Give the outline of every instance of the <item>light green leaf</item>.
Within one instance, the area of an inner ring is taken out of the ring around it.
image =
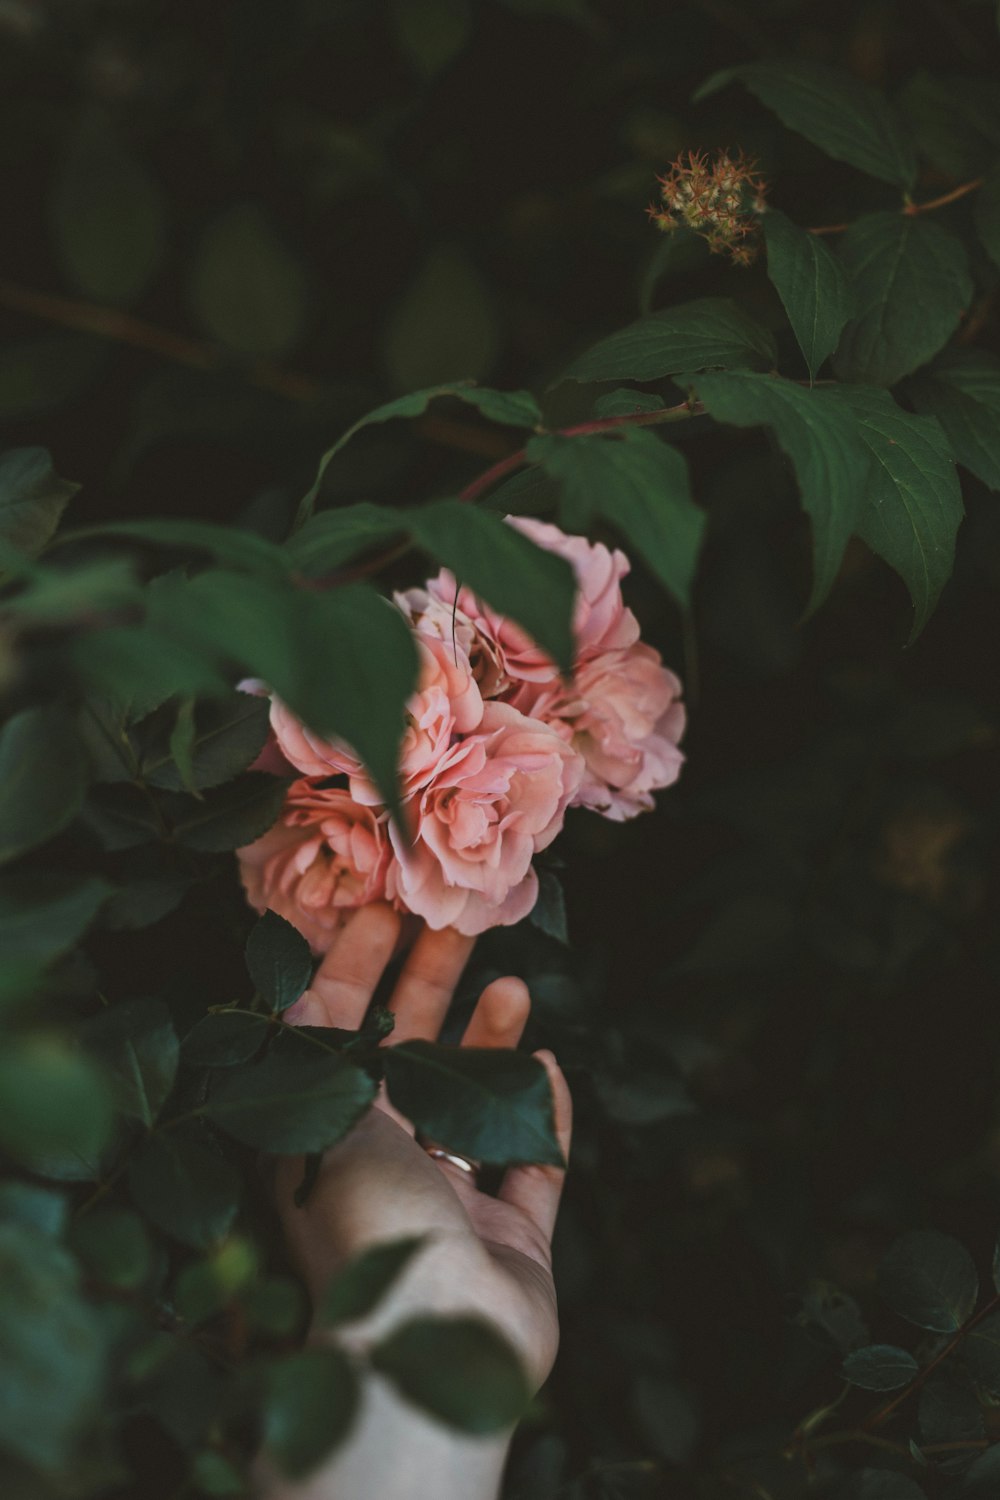
[[[22,1165],[46,1175],[49,1158],[70,1156],[88,1162],[99,1156],[110,1136],[112,1113],[106,1080],[94,1065],[56,1036],[39,1033],[6,1042],[0,1058],[0,1147]]]
[[[247,203],[230,206],[219,215],[206,231],[195,263],[191,287],[192,305],[211,336],[239,353],[251,357],[272,357],[286,353],[297,341],[304,326],[308,303],[306,275],[299,260],[288,248],[257,205]]]
[[[845,1357],[842,1367],[842,1374],[851,1384],[870,1391],[891,1391],[903,1387],[917,1374],[919,1367],[912,1354],[901,1348],[888,1345],[871,1345],[853,1351]]]
[[[801,134],[829,156],[849,163],[862,171],[906,190],[912,187],[917,175],[917,162],[905,121],[878,91],[844,71],[803,59],[746,63],[713,75],[697,92],[694,99],[702,100],[732,81],[739,80],[789,128]]]
[[[0,949],[5,959],[45,963],[65,952],[77,942],[115,889],[111,884],[98,876],[78,876],[38,871],[25,871],[0,877]]]
[[[906,395],[921,414],[936,418],[945,432],[957,459],[991,489],[1000,491],[1000,360],[986,353],[967,351],[919,375],[907,383]]]
[[[963,517],[963,504],[953,454],[943,430],[933,418],[915,416],[902,410],[887,393],[860,387],[840,386],[830,395],[853,411],[872,459],[863,510],[856,531],[900,575],[907,586],[916,612],[910,639],[911,643],[924,627],[953,568],[956,533]]]
[[[237,1212],[242,1180],[212,1142],[210,1136],[193,1124],[154,1134],[149,1141],[129,1158],[128,1185],[134,1202],[157,1228],[185,1245],[204,1250],[224,1237],[230,1228]]]
[[[443,500],[416,508],[409,514],[412,536],[434,559],[450,569],[456,578],[500,613],[513,618],[568,671],[574,659],[572,616],[577,583],[571,566],[565,560],[540,547],[494,515],[454,500]]]
[[[352,1260],[336,1274],[326,1289],[320,1310],[320,1320],[324,1326],[333,1326],[363,1318],[372,1312],[424,1242],[423,1237],[417,1236],[388,1241],[374,1245]]]
[[[753,320],[736,302],[725,298],[703,298],[658,311],[605,338],[577,358],[560,379],[584,382],[617,381],[650,381],[681,373],[692,372],[712,367],[769,368],[776,361],[776,350],[771,333]]]
[[[815,573],[808,609],[813,611],[827,594],[836,577],[847,541],[857,528],[863,510],[870,460],[855,420],[821,388],[808,390],[789,380],[744,372],[700,376],[695,382],[695,392],[715,419],[741,427],[765,425],[773,430],[778,443],[795,468],[804,507],[812,521]]]
[[[804,357],[811,380],[836,347],[844,326],[855,307],[854,291],[842,266],[821,238],[796,226],[782,213],[772,210],[764,217],[763,224],[767,253],[767,272],[780,297]]]
[[[974,291],[966,253],[961,241],[928,218],[887,212],[868,215],[856,221],[841,239],[841,259],[855,289],[857,311],[844,330],[833,365],[840,380],[890,386],[931,359],[948,340],[968,308]]]
[[[97,124],[89,124],[68,134],[69,149],[54,178],[49,206],[57,256],[66,274],[86,297],[119,306],[128,305],[139,297],[163,260],[166,216],[160,189],[121,136]]]
[[[385,1049],[385,1076],[391,1102],[425,1135],[460,1153],[488,1163],[530,1162],[562,1166],[564,1161],[554,1131],[551,1092],[545,1068],[533,1057],[507,1049],[456,1048],[415,1040]]]
[[[25,709],[11,717],[0,731],[0,862],[6,861],[50,839],[72,821],[82,805],[87,783],[87,758],[73,718],[63,708],[55,705]]]
[[[705,526],[705,516],[691,498],[686,462],[681,454],[648,431],[624,429],[613,437],[583,435],[579,437],[542,436],[531,439],[527,454],[561,484],[561,520],[572,531],[585,531],[598,515],[621,532],[682,609],[687,607]]]
[[[451,1426],[468,1433],[487,1434],[512,1426],[526,1409],[531,1393],[518,1357],[507,1341],[488,1323],[469,1317],[414,1317],[395,1329],[371,1351],[372,1365],[391,1380],[407,1399]]]
[[[976,196],[974,215],[976,229],[983,246],[990,258],[996,266],[1000,267],[1000,171],[988,179]]]
[[[308,1349],[274,1362],[267,1368],[267,1393],[264,1404],[264,1445],[282,1473],[293,1479],[305,1476],[317,1467],[344,1439],[351,1427],[359,1399],[357,1378],[344,1353],[334,1347]]]
[[[69,500],[80,486],[62,479],[56,474],[51,457],[44,448],[31,447],[10,450],[0,455],[0,539],[29,556],[36,556],[49,541]]]
[[[0,1224],[0,1319],[5,1333],[0,1348],[0,1442],[3,1448],[43,1470],[55,1470],[71,1463],[84,1427],[100,1410],[104,1383],[104,1342],[97,1314],[79,1296],[77,1267],[71,1256],[48,1237],[16,1224]]]
[[[246,960],[248,971],[257,991],[275,1013],[283,1012],[296,1002],[308,986],[312,977],[313,963],[308,943],[290,923],[270,909],[262,915],[251,930],[246,946]]]
[[[390,313],[383,340],[383,356],[392,388],[404,392],[448,382],[483,378],[493,367],[503,338],[492,286],[458,246],[439,245],[431,249],[406,291]]]
[[[110,1081],[114,1103],[121,1112],[151,1128],[172,1089],[179,1061],[179,1042],[168,1011],[161,1001],[146,997],[117,1003],[89,1020],[81,1031],[84,1045],[99,1062]]]
[[[213,1122],[245,1144],[276,1153],[321,1152],[346,1134],[368,1108],[374,1098],[375,1085],[366,1073],[338,1056],[303,1056],[297,1051],[273,1052],[260,1063],[226,1072],[214,1083],[205,1112]]]

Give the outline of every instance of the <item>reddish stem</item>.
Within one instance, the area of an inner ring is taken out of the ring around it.
[[[958,200],[982,186],[985,178],[979,177],[961,185],[945,194],[922,203],[907,202],[903,207],[902,212],[905,216],[916,216],[947,205]],[[816,235],[838,234],[844,232],[851,227],[850,223],[835,224],[808,228],[807,232]]]
[[[869,1432],[883,1424],[888,1418],[909,1396],[922,1387],[932,1372],[954,1351],[973,1329],[1000,1306],[1000,1293],[991,1299],[984,1307],[964,1324],[938,1354],[934,1356],[900,1392],[865,1421],[862,1430]]]

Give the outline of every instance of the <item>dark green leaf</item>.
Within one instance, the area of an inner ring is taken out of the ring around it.
[[[40,447],[11,449],[0,456],[0,539],[29,556],[34,556],[43,549],[55,531],[66,504],[80,486],[57,477],[49,452]]]
[[[183,551],[205,552],[232,567],[246,570],[262,576],[282,578],[287,572],[287,565],[281,548],[250,531],[205,522],[175,518],[162,518],[154,520],[117,520],[87,529],[86,535],[108,535],[129,537],[141,542]]]
[[[163,817],[155,803],[139,787],[124,784],[93,787],[83,808],[82,819],[98,838],[105,849],[115,851],[133,848],[166,837],[168,831]]]
[[[690,1393],[673,1380],[654,1374],[641,1374],[635,1382],[633,1401],[638,1422],[654,1453],[672,1465],[682,1465],[690,1460],[698,1438],[700,1426],[696,1409]]]
[[[77,672],[91,692],[113,706],[123,724],[136,722],[176,694],[226,694],[231,684],[202,651],[170,638],[161,631],[142,623],[135,626],[119,626],[82,633],[72,641],[70,654]]]
[[[69,1237],[70,1245],[92,1276],[108,1286],[127,1291],[137,1289],[148,1277],[152,1260],[152,1249],[149,1238],[140,1218],[132,1209],[101,1205],[75,1218]]]
[[[459,1153],[490,1163],[529,1162],[562,1166],[564,1161],[554,1133],[551,1093],[547,1074],[537,1059],[506,1049],[453,1048],[416,1040],[386,1049],[385,1074],[391,1102],[424,1134]]]
[[[77,942],[115,888],[98,876],[79,877],[31,871],[0,876],[0,949],[7,960],[21,959],[46,963],[69,949]]]
[[[946,1369],[933,1377],[920,1392],[918,1414],[921,1439],[926,1444],[931,1444],[981,1440],[985,1435],[983,1413],[979,1400],[967,1376],[960,1378],[960,1371]]]
[[[61,1237],[68,1219],[69,1205],[64,1195],[36,1185],[11,1179],[0,1183],[0,1221],[12,1222],[56,1239]]]
[[[912,188],[918,167],[906,123],[879,92],[846,72],[803,59],[746,63],[715,74],[699,90],[694,98],[703,99],[735,79],[740,81],[789,128],[801,134],[829,156],[847,162],[866,173],[904,189]]]
[[[953,568],[956,535],[963,516],[963,504],[953,454],[943,431],[935,419],[913,415],[901,409],[887,393],[859,387],[839,386],[831,392],[831,399],[851,407],[872,460],[857,534],[903,578],[913,602],[915,614],[911,643],[925,625]]]
[[[994,1500],[1000,1489],[1000,1444],[996,1444],[980,1454],[965,1472],[960,1492],[964,1500]]]
[[[1000,1396],[1000,1313],[993,1313],[975,1326],[963,1339],[961,1346],[962,1360],[978,1383],[994,1396]]]
[[[911,1479],[895,1470],[865,1469],[852,1476],[847,1494],[850,1500],[926,1500],[925,1491]]]
[[[572,566],[564,559],[544,549],[491,514],[454,500],[442,500],[413,510],[410,530],[419,544],[454,573],[456,577],[500,613],[513,618],[568,671],[574,659],[572,619],[576,582]]]
[[[691,498],[686,461],[679,452],[650,433],[636,428],[612,437],[584,436],[576,437],[542,436],[531,439],[527,453],[561,484],[561,519],[570,530],[585,531],[598,515],[622,532],[681,608],[687,607],[705,525],[705,516]]]
[[[274,1012],[283,1012],[297,1001],[312,979],[313,962],[308,943],[292,925],[270,909],[262,915],[251,930],[246,946],[246,962],[249,973],[258,993]]]
[[[972,1258],[960,1242],[936,1231],[915,1231],[899,1236],[881,1261],[878,1272],[879,1291],[886,1302],[902,1317],[921,1328],[946,1333],[956,1332],[970,1317],[978,1298],[979,1282]]]
[[[83,1176],[109,1140],[112,1112],[106,1082],[92,1063],[54,1035],[38,1034],[7,1041],[0,1057],[0,1147],[21,1164],[48,1175],[49,1159],[67,1157],[79,1162]]]
[[[335,1347],[308,1349],[270,1364],[267,1373],[267,1393],[264,1405],[264,1444],[282,1473],[292,1478],[300,1478],[316,1468],[345,1438],[353,1421],[359,1398],[357,1379],[345,1355]]]
[[[995,1290],[1000,1294],[1000,1238],[998,1238],[994,1246],[994,1249],[991,1268],[992,1279]]]
[[[975,205],[975,226],[983,246],[990,258],[996,266],[1000,267],[1000,173],[994,173],[977,193]]]
[[[211,1120],[243,1143],[276,1153],[321,1152],[345,1135],[366,1111],[375,1095],[375,1085],[367,1074],[338,1056],[306,1056],[297,1051],[274,1052],[261,1062],[220,1075],[214,1084],[205,1112]]]
[[[232,1237],[216,1248],[206,1260],[190,1263],[182,1267],[175,1281],[173,1298],[178,1314],[190,1324],[205,1322],[233,1303],[242,1291],[255,1277],[258,1265],[257,1254],[247,1240]]]
[[[68,134],[69,148],[54,180],[49,207],[57,254],[65,272],[85,296],[101,302],[125,306],[135,301],[156,271],[164,251],[164,207],[159,189],[125,142],[107,128],[92,123]]]
[[[198,1127],[188,1126],[157,1133],[129,1159],[128,1185],[134,1201],[156,1227],[186,1245],[200,1250],[210,1246],[226,1235],[237,1213],[240,1191],[240,1177]]]
[[[0,350],[0,414],[6,421],[19,421],[53,411],[65,403],[79,398],[99,376],[108,358],[108,341],[93,335],[55,332],[18,340],[6,340]]]
[[[841,239],[840,254],[855,291],[856,313],[844,330],[833,365],[840,380],[890,386],[931,359],[944,346],[970,305],[974,289],[962,241],[927,218],[887,212],[868,215],[856,221]]]
[[[333,1326],[363,1318],[374,1309],[425,1241],[417,1235],[374,1245],[353,1260],[333,1278],[326,1290],[320,1311],[320,1319],[325,1326]]]
[[[183,1061],[191,1066],[204,1067],[230,1066],[248,1061],[260,1048],[270,1028],[268,1017],[247,1011],[233,1010],[208,1015],[198,1022],[184,1039],[182,1050]]]
[[[229,1457],[211,1448],[193,1456],[191,1473],[193,1481],[200,1493],[210,1496],[245,1497],[250,1489],[250,1481]]]
[[[694,388],[713,418],[740,427],[766,425],[773,429],[779,445],[792,461],[799,483],[803,505],[812,520],[816,571],[808,609],[815,609],[833,585],[849,537],[856,529],[861,516],[871,463],[855,419],[835,402],[826,388],[807,390],[791,381],[742,371],[698,377]]]
[[[919,375],[906,384],[906,394],[920,413],[938,419],[959,461],[991,489],[1000,491],[1000,360],[986,353],[969,351]]]
[[[904,1349],[889,1345],[870,1345],[856,1350],[847,1355],[843,1362],[842,1371],[844,1378],[852,1384],[871,1391],[891,1391],[905,1386],[917,1374],[919,1367],[912,1355]]]
[[[267,742],[269,730],[269,700],[244,692],[232,692],[222,700],[198,704],[192,721],[189,754],[193,787],[203,791],[231,779],[251,765]],[[163,732],[143,746],[138,772],[149,785],[171,790],[185,789],[175,755],[174,735],[172,731],[168,739]]]
[[[290,1335],[302,1325],[308,1310],[306,1295],[300,1283],[286,1276],[271,1276],[247,1288],[241,1300],[248,1317],[255,1328],[274,1336]]]
[[[772,334],[747,315],[737,303],[725,298],[698,299],[654,313],[601,340],[572,363],[561,379],[583,382],[618,381],[624,380],[647,381],[712,367],[769,368],[777,358]]]
[[[406,517],[394,508],[364,503],[322,511],[311,516],[285,545],[285,552],[293,568],[309,577],[320,577],[335,570],[372,546],[402,532],[406,525]]]
[[[153,925],[176,908],[195,882],[191,877],[166,868],[161,875],[127,874],[125,883],[111,895],[104,909],[102,925],[112,931],[134,931]]]
[[[198,794],[193,759],[196,736],[196,728],[194,716],[195,700],[191,697],[184,697],[178,704],[174,724],[169,736],[168,747],[172,770],[181,788],[194,795]]]
[[[188,797],[169,802],[166,808],[173,824],[174,836],[182,846],[204,852],[221,852],[248,845],[274,825],[283,807],[287,782],[264,773],[247,772],[234,781],[206,793],[200,801]]]
[[[532,1394],[517,1356],[505,1339],[487,1323],[468,1317],[415,1317],[401,1325],[371,1351],[372,1364],[398,1387],[404,1397],[449,1425],[470,1433],[485,1434],[500,1431],[512,1425],[523,1413]]]
[[[782,213],[772,210],[765,215],[763,223],[767,252],[767,273],[778,293],[804,357],[811,381],[836,347],[842,331],[855,306],[854,292],[843,268],[822,238],[796,226]]]
[[[161,1001],[149,998],[119,1002],[88,1021],[82,1033],[85,1045],[99,1060],[111,1083],[115,1105],[123,1113],[138,1120],[148,1128],[153,1125],[173,1086],[179,1060],[179,1042],[168,1011]]]
[[[0,1348],[0,1444],[8,1451],[47,1471],[69,1464],[85,1423],[97,1413],[102,1399],[104,1343],[96,1313],[77,1294],[78,1271],[71,1257],[48,1237],[14,1223],[0,1225],[0,1323],[5,1331]]]
[[[661,410],[665,409],[665,403],[662,397],[655,393],[627,388],[620,388],[598,397],[594,404],[594,417],[601,419]]]
[[[541,423],[541,413],[533,397],[526,391],[507,392],[478,387],[470,381],[457,381],[408,393],[380,406],[354,423],[321,458],[314,483],[301,504],[298,519],[300,525],[313,511],[326,470],[332,460],[358,431],[368,426],[396,419],[415,418],[424,414],[433,399],[445,397],[456,398],[476,408],[485,417],[500,424],[526,428],[535,427]]]
[[[539,896],[529,916],[530,922],[541,931],[564,945],[568,945],[569,941],[565,895],[560,878],[551,870],[538,871],[539,878]]]
[[[72,820],[81,807],[87,783],[87,761],[74,721],[68,712],[55,705],[25,709],[10,718],[0,731],[0,862],[7,861],[53,837]]]
[[[302,266],[255,204],[235,204],[218,215],[205,233],[194,268],[191,291],[192,304],[212,337],[245,356],[264,357],[284,354],[299,340],[307,309],[307,280]]]

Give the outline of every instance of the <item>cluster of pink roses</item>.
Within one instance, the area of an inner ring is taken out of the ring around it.
[[[676,781],[683,758],[677,746],[686,724],[679,683],[655,650],[640,641],[637,619],[624,603],[620,583],[630,566],[623,554],[534,520],[509,518],[535,544],[564,556],[574,568],[578,588],[574,619],[576,655],[572,679],[562,679],[555,662],[512,621],[491,611],[444,571],[423,587],[394,596],[413,631],[422,663],[417,688],[408,703],[399,774],[411,842],[405,844],[364,767],[346,745],[314,734],[273,696],[270,722],[280,755],[302,775],[291,784],[282,818],[267,834],[238,852],[244,887],[256,910],[272,909],[297,926],[317,953],[325,952],[349,910],[382,898],[440,928],[450,924],[467,935],[518,921],[532,910],[539,888],[532,861],[560,832],[567,806],[585,806],[619,822],[653,806],[652,792]]]

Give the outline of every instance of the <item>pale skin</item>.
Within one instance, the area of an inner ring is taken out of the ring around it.
[[[280,1158],[275,1171],[275,1194],[290,1253],[316,1304],[329,1280],[346,1261],[374,1243],[423,1234],[427,1241],[372,1316],[343,1330],[342,1341],[358,1350],[415,1313],[472,1314],[490,1320],[516,1348],[535,1388],[543,1383],[554,1362],[558,1340],[557,1308],[551,1270],[551,1241],[565,1173],[551,1166],[523,1165],[507,1170],[496,1198],[481,1192],[463,1169],[430,1156],[416,1140],[413,1128],[381,1094],[361,1123],[323,1158],[319,1176],[305,1207],[297,1209],[292,1197],[303,1176],[301,1158]],[[404,1500],[426,1493],[438,1500],[496,1500],[510,1434],[489,1438],[462,1436],[405,1403],[379,1375],[367,1375],[359,1416],[345,1444],[308,1481],[283,1482],[261,1461],[258,1493],[270,1500]],[[359,909],[347,922],[291,1016],[301,1024],[359,1028],[400,936],[400,918],[384,903]],[[449,929],[436,932],[423,928],[407,957],[389,1004],[396,1021],[386,1046],[417,1038],[436,1041],[475,941]],[[531,1004],[524,982],[509,976],[490,983],[478,1001],[461,1043],[473,1047],[516,1047],[521,1039]],[[565,1158],[569,1154],[572,1104],[566,1082],[551,1053],[535,1053],[550,1077],[557,1134]]]

